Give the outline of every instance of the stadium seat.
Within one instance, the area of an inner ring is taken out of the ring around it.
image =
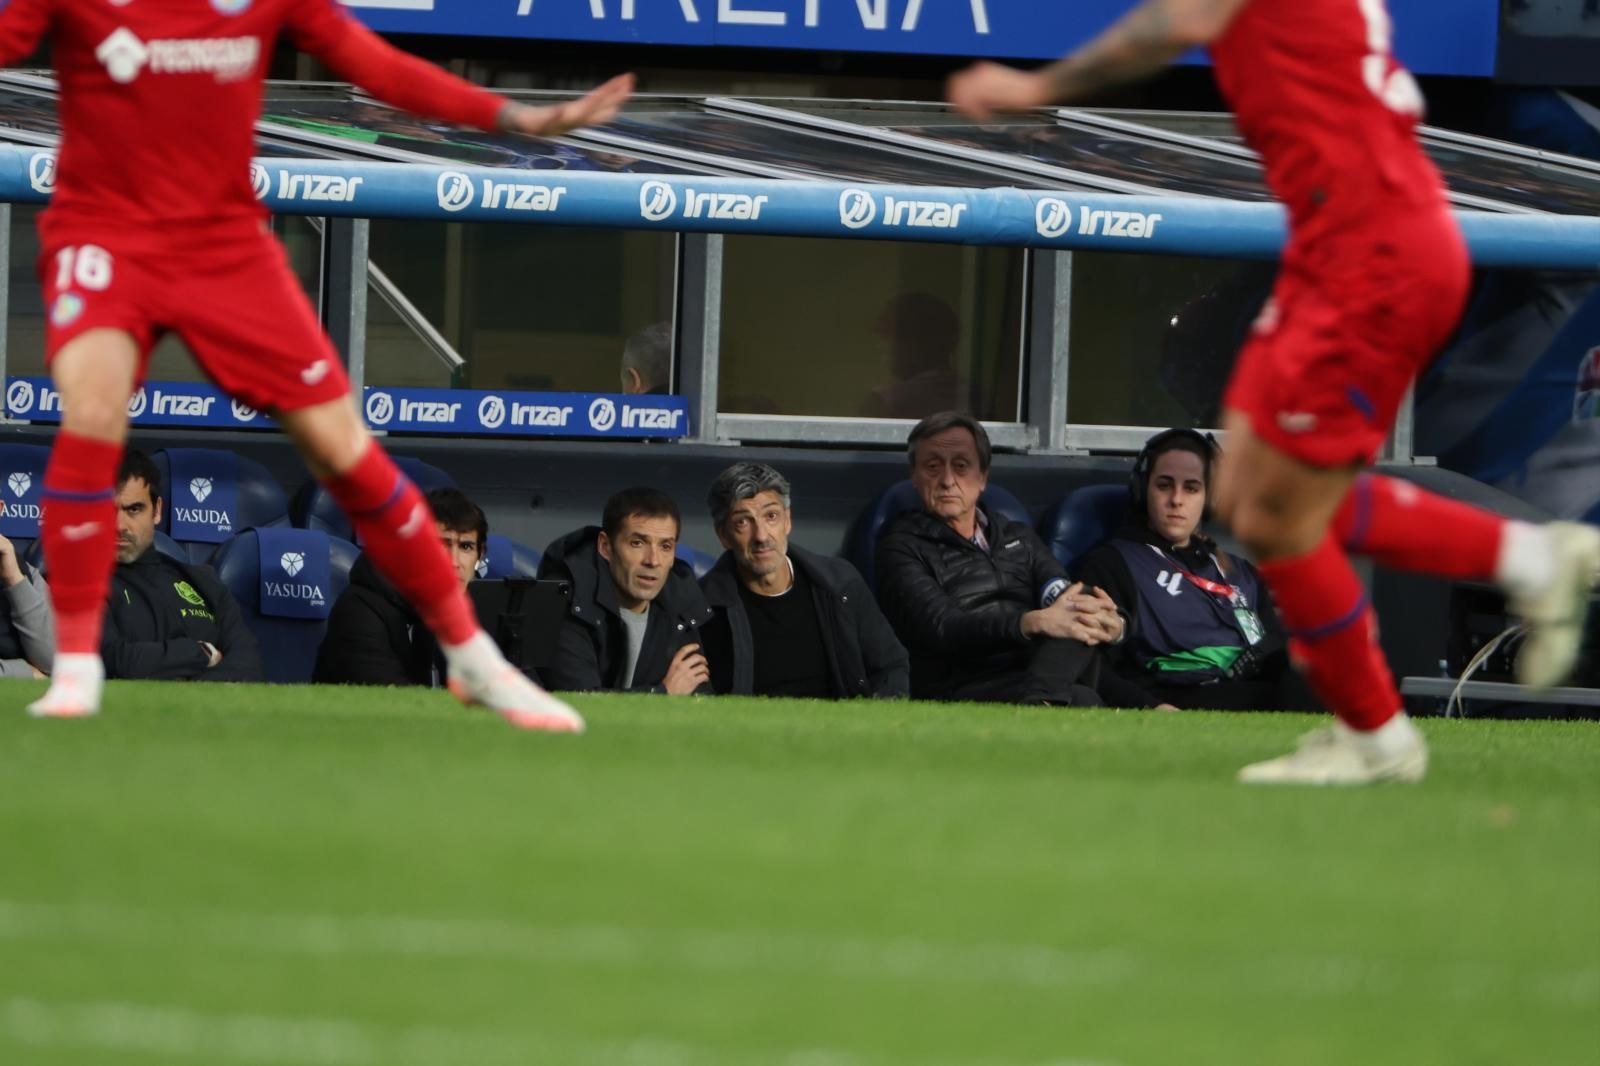
[[[213,561],[219,576],[237,602],[245,622],[258,640],[267,681],[277,683],[309,682],[332,606],[348,584],[349,572],[360,552],[353,543],[320,532],[287,527],[244,530],[222,546]]]
[[[190,561],[209,562],[221,544],[242,529],[288,525],[288,506],[285,492],[262,464],[225,450],[183,448],[158,450],[150,457],[160,472],[164,505],[159,529],[184,547]]]
[[[491,533],[488,537],[487,549],[477,568],[477,577],[481,579],[496,579],[508,577],[536,577],[541,555],[539,551],[498,534]]]
[[[1070,493],[1046,513],[1040,523],[1039,532],[1052,554],[1070,573],[1076,560],[1110,535],[1127,519],[1129,491],[1125,483],[1082,486]]]
[[[318,530],[338,539],[350,541],[355,540],[351,523],[320,483],[311,479],[297,491],[289,507],[291,523],[298,528]],[[393,456],[394,461],[424,494],[436,488],[457,486],[455,480],[443,470],[414,458]]]
[[[168,535],[158,530],[154,532],[153,549],[163,554],[186,563],[192,561],[185,547],[174,540]],[[42,540],[31,542],[25,553],[20,554],[23,561],[39,569],[42,574],[46,573],[44,562]]]
[[[693,570],[696,579],[703,578],[715,565],[719,556],[705,553],[680,542],[676,547],[675,554],[677,559],[687,562]]]
[[[48,446],[22,443],[0,444],[0,477],[4,477],[4,486],[0,490],[0,499],[4,500],[4,513],[0,517],[0,533],[12,542],[19,558],[24,557],[38,538],[41,500],[45,469],[49,453]]]
[[[881,493],[857,520],[850,541],[847,557],[856,567],[872,590],[877,590],[875,560],[878,540],[887,524],[902,513],[922,508],[922,501],[910,479],[897,483]],[[980,501],[1006,518],[1031,524],[1031,519],[1025,506],[1010,492],[991,483],[980,497]]]

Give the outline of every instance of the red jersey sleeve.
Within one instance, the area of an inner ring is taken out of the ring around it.
[[[497,119],[505,99],[444,71],[433,64],[392,47],[350,15],[334,0],[298,0],[290,5],[286,29],[297,46],[322,61],[343,78],[363,88],[377,98],[409,112],[491,131],[497,129]],[[13,7],[20,3],[42,6],[50,0],[13,0]]]
[[[53,17],[55,0],[0,0],[0,65],[11,65],[31,55],[50,26]]]

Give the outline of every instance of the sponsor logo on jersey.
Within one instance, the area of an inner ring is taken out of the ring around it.
[[[303,383],[308,386],[314,386],[321,382],[327,375],[330,369],[330,363],[325,357],[317,360],[300,372],[300,377]]]
[[[178,595],[186,602],[196,607],[206,607],[206,602],[202,595],[188,582],[180,580],[174,583],[174,588]]]
[[[85,309],[85,302],[82,297],[73,292],[63,292],[58,295],[51,308],[50,317],[51,323],[60,329],[69,326],[79,318]]]
[[[253,0],[211,0],[213,8],[222,14],[231,16],[241,14],[252,5]]]
[[[260,38],[253,36],[226,38],[164,39],[145,42],[126,27],[120,27],[104,39],[95,49],[95,57],[102,63],[111,79],[120,84],[132,83],[147,69],[152,74],[210,74],[219,82],[224,83],[247,78],[258,67],[262,52]]]

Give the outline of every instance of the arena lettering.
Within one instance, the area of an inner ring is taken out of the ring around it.
[[[246,77],[256,68],[261,56],[260,40],[254,36],[233,38],[156,40],[149,43],[149,68],[152,73],[213,73],[219,81],[236,80]]]
[[[566,427],[574,409],[570,406],[513,403],[511,407],[511,425],[516,426],[548,427],[561,428]]]
[[[1112,210],[1091,210],[1086,208],[1080,210],[1079,234],[1148,239],[1154,236],[1157,224],[1164,216],[1159,213],[1146,214],[1139,212]]]
[[[634,429],[671,431],[679,428],[679,424],[685,413],[683,410],[671,410],[663,408],[647,408],[635,407],[624,404],[622,414],[622,424],[624,428]]]
[[[284,173],[280,175],[278,199],[332,202],[349,202],[355,199],[357,189],[366,179],[362,177],[349,177],[330,175]]]
[[[174,508],[176,518],[181,522],[199,525],[207,525],[223,531],[231,531],[233,527],[231,516],[223,510],[199,508],[187,508],[181,506]]]
[[[932,201],[900,200],[886,196],[884,208],[884,224],[888,226],[951,229],[958,228],[963,213],[968,205]]]
[[[151,413],[157,415],[200,418],[209,417],[212,404],[216,402],[215,397],[206,397],[177,394],[168,394],[156,389],[153,397]]]
[[[424,401],[400,399],[399,421],[404,421],[439,424],[449,424],[454,422],[462,405],[458,402]]]
[[[771,198],[766,195],[753,196],[741,193],[698,192],[686,188],[683,218],[706,218],[716,220],[759,220],[762,208]]]
[[[568,191],[566,186],[547,186],[497,182],[486,179],[483,183],[483,199],[482,204],[483,208],[533,212],[555,212],[558,208],[561,197]]]
[[[924,0],[906,0],[899,18],[894,20],[889,0],[857,0],[853,6],[842,0],[832,0],[830,23],[849,20],[852,11],[864,30],[881,31],[895,29],[905,33],[917,33],[921,23]],[[718,0],[713,4],[708,0],[699,0],[713,9],[706,12],[718,24],[763,27],[783,27],[789,25],[791,13],[776,8],[786,5],[776,0]],[[973,30],[979,34],[990,34],[991,28],[987,0],[968,0]],[[817,28],[823,24],[824,0],[804,0],[800,20],[805,28]],[[686,24],[700,24],[702,17],[696,0],[678,0],[678,14]],[[635,21],[639,0],[620,0],[612,10],[619,21]],[[590,0],[589,9],[590,18],[597,21],[610,21],[607,0]],[[518,0],[517,15],[526,16],[534,14],[536,0]],[[358,6],[372,0],[360,0]]]

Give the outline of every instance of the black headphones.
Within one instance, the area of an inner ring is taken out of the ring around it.
[[[1164,449],[1164,445],[1176,439],[1189,439],[1198,443],[1205,454],[1207,467],[1206,474],[1207,504],[1204,515],[1207,519],[1211,516],[1210,493],[1213,472],[1212,467],[1217,457],[1217,445],[1214,435],[1190,428],[1180,427],[1163,431],[1150,438],[1136,457],[1129,476],[1128,489],[1134,521],[1143,522],[1147,507],[1148,482],[1155,458]]]

